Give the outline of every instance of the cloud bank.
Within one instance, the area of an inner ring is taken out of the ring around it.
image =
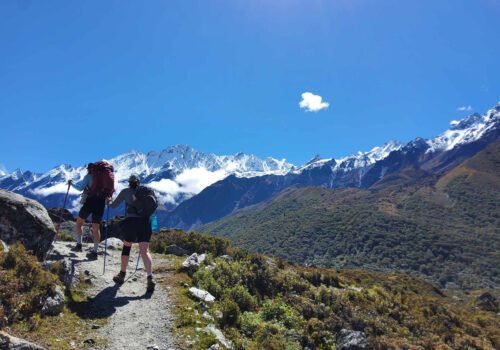
[[[227,173],[223,170],[212,172],[204,168],[192,168],[184,171],[173,180],[169,179],[163,179],[149,183],[148,186],[159,192],[162,199],[169,203],[175,203],[175,198],[181,194],[185,194],[191,196],[199,193],[205,188],[226,177]]]
[[[327,102],[322,100],[324,99],[319,95],[316,95],[310,92],[305,92],[301,94],[302,99],[299,104],[300,108],[305,109],[307,113],[308,112],[317,112],[323,109],[327,109],[330,104]]]
[[[48,196],[54,194],[65,194],[68,189],[68,187],[66,183],[60,183],[53,186],[48,187],[44,188],[39,188],[31,190],[30,192],[35,195],[42,196]],[[69,191],[70,196],[71,195],[79,195],[81,192],[71,187]]]

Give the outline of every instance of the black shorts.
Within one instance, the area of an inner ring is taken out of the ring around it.
[[[137,217],[127,217],[121,222],[121,227],[123,234],[123,240],[126,241],[136,243],[145,242],[149,242],[152,234],[152,231],[150,223],[149,218]]]
[[[86,220],[89,215],[92,214],[92,223],[100,223],[103,217],[105,206],[105,199],[98,197],[88,197],[79,212],[78,216],[83,219]]]

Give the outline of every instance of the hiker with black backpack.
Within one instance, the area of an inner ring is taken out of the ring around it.
[[[83,232],[82,227],[89,215],[92,215],[92,226],[94,246],[86,256],[91,259],[97,259],[98,248],[100,241],[100,226],[103,216],[106,202],[112,195],[114,191],[114,170],[112,165],[105,161],[101,161],[94,163],[87,164],[87,173],[81,181],[77,183],[73,183],[73,181],[69,179],[68,184],[83,192],[81,201],[83,205],[79,212],[76,222],[76,234],[77,242],[72,251],[82,251]]]
[[[124,236],[124,243],[122,251],[121,264],[121,269],[119,273],[112,278],[114,282],[120,284],[124,283],[132,244],[138,242],[141,255],[147,275],[147,292],[152,293],[155,288],[155,284],[152,272],[152,259],[149,250],[149,243],[152,233],[150,218],[156,209],[157,205],[156,197],[153,190],[144,186],[140,186],[140,181],[138,175],[131,175],[129,178],[129,187],[120,192],[114,201],[109,201],[110,208],[115,208],[125,201],[126,209],[126,216],[120,225]]]

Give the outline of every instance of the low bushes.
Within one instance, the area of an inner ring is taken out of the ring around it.
[[[41,309],[46,298],[54,295],[58,280],[57,276],[43,269],[35,257],[29,254],[21,244],[10,246],[9,252],[0,252],[0,327],[2,324],[2,320],[5,316],[8,324],[18,321],[25,320],[38,313]]]

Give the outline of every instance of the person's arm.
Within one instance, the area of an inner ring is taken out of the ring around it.
[[[115,208],[119,206],[125,199],[124,190],[122,190],[118,195],[114,201],[111,201],[110,199],[109,205],[111,208]]]
[[[85,190],[85,188],[89,186],[90,180],[90,175],[88,174],[84,176],[84,178],[79,182],[75,183],[71,180],[68,181],[68,183],[78,190],[81,191]]]

